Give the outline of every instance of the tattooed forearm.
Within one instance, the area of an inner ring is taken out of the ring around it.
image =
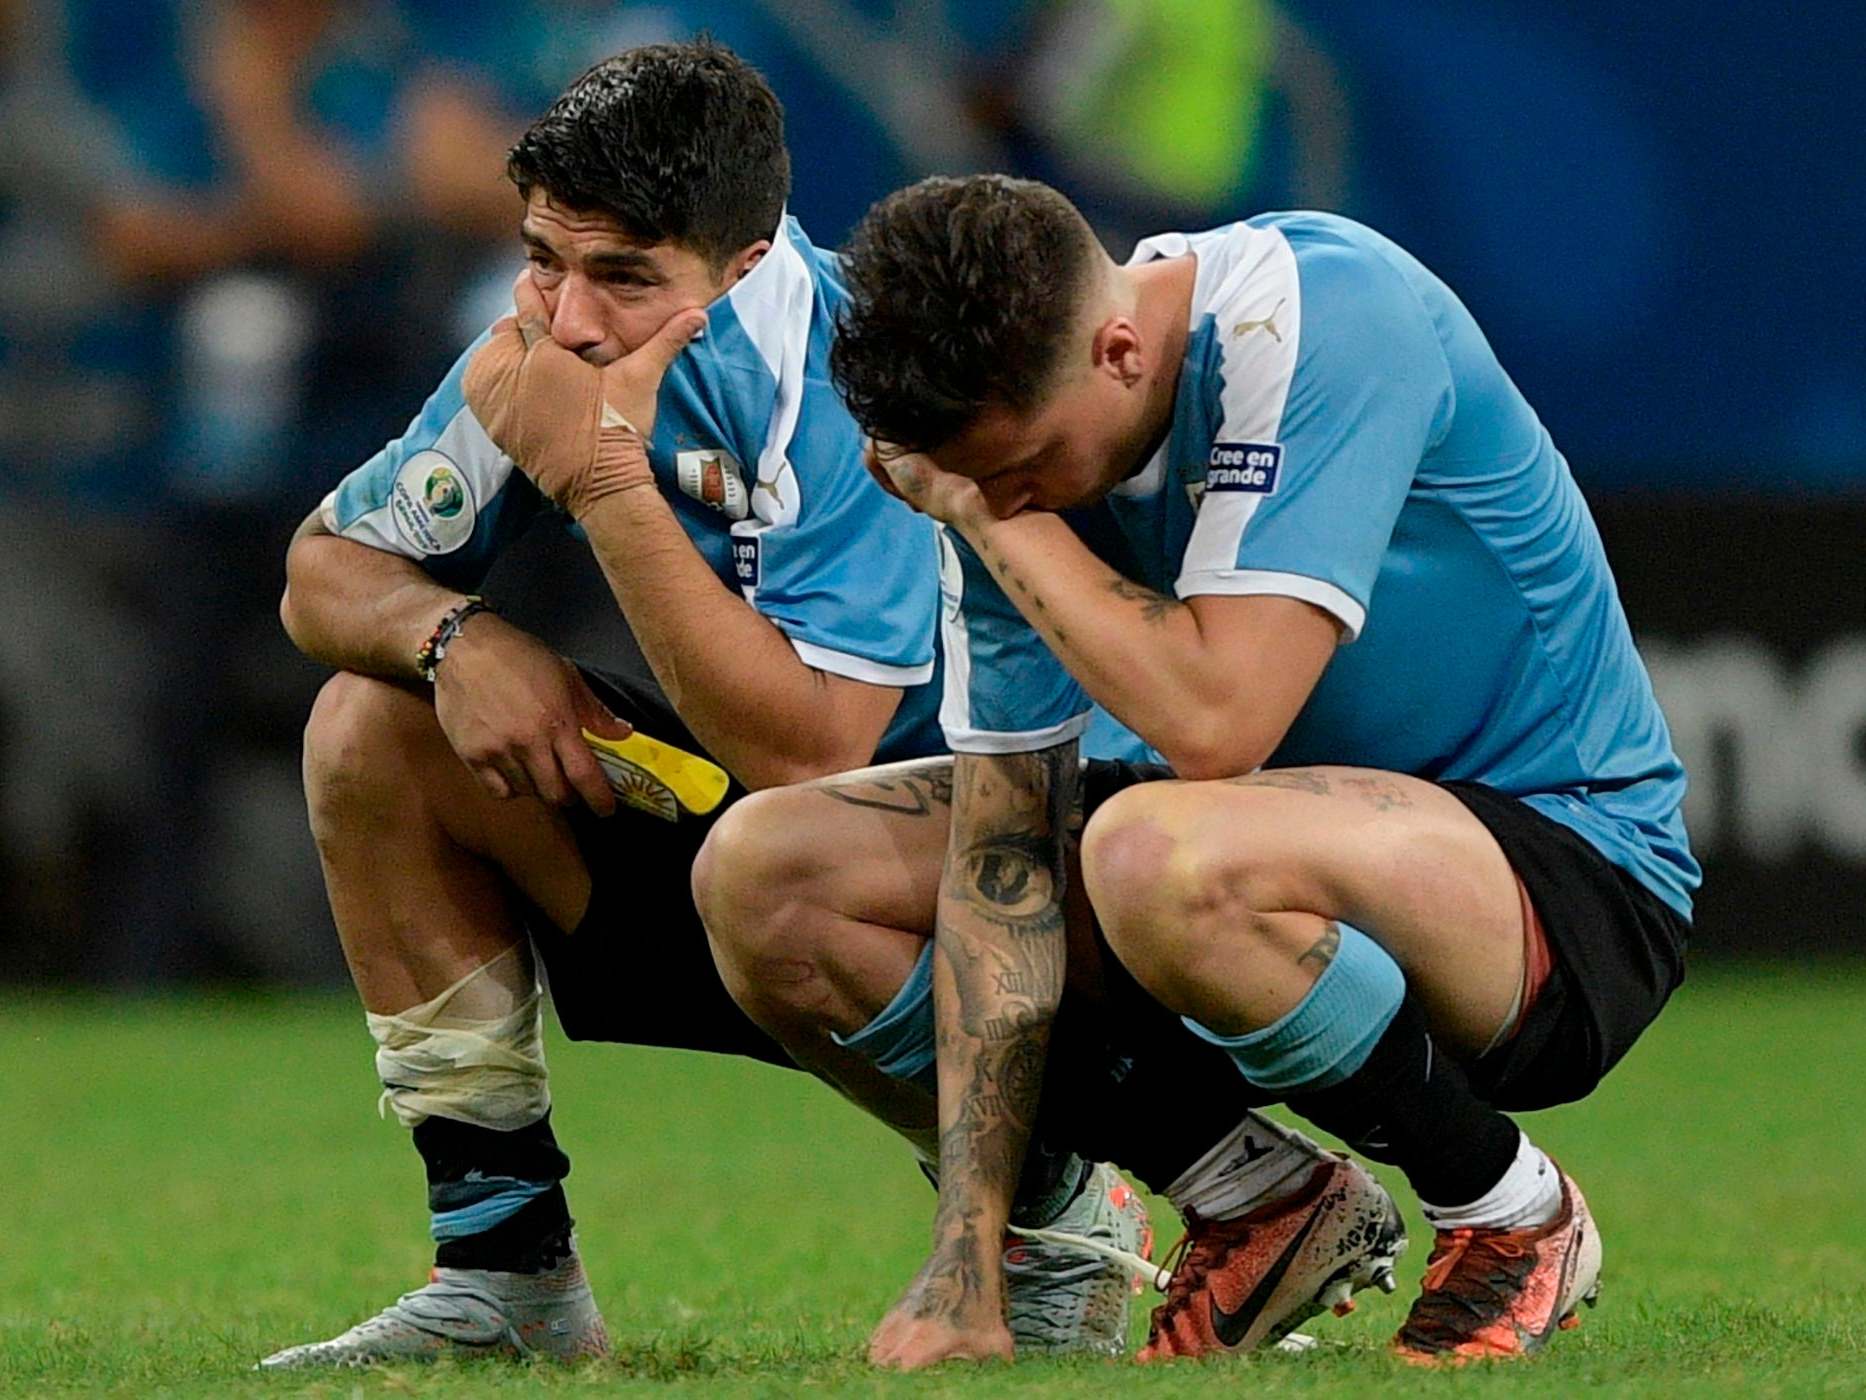
[[[975,883],[977,891],[994,905],[1016,905],[1024,899],[1030,887],[1032,872],[1028,862],[1004,852],[987,851],[979,857],[979,866]]]
[[[953,836],[942,884],[935,944],[936,1045],[941,1087],[941,1197],[932,1274],[924,1274],[916,1305],[929,1308],[922,1317],[955,1311],[999,1295],[994,1236],[1004,1225],[1040,1097],[1050,1022],[1061,995],[1064,966],[1064,831],[1077,780],[1076,744],[1072,742],[1039,753],[996,756],[962,755],[955,761]],[[980,1296],[963,1264],[979,1251],[986,1292]]]
[[[926,766],[908,773],[854,780],[840,778],[817,784],[817,789],[825,795],[848,805],[916,817],[936,814],[935,810],[951,808],[953,788],[950,763]],[[936,813],[944,817],[945,811],[941,810]]]
[[[1175,611],[1185,608],[1185,604],[1145,586],[1124,578],[1117,577],[1108,584],[1109,591],[1122,599],[1139,603],[1142,621],[1155,622]]]
[[[987,539],[968,537],[980,559],[998,580],[1001,588],[1034,623],[1052,633],[1056,642],[1062,645],[1068,645],[1067,631],[1051,616],[1051,611],[1040,592]]]
[[[980,1238],[975,1230],[950,1228],[953,1222],[948,1222],[946,1230],[940,1233],[941,1244],[922,1271],[906,1301],[908,1312],[917,1319],[954,1316],[984,1301],[985,1279]]]
[[[1318,975],[1330,965],[1338,952],[1340,941],[1340,930],[1338,925],[1332,921],[1327,924],[1321,937],[1297,959],[1298,965],[1313,967]]]

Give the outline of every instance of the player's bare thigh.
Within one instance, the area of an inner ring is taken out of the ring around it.
[[[878,766],[747,796],[722,818],[695,868],[696,897],[716,943],[729,937],[748,975],[783,976],[798,949],[782,946],[801,909],[812,915],[814,935],[835,941],[819,951],[849,983],[831,1001],[852,1016],[884,1006],[933,931],[951,821],[952,759],[942,756]],[[1089,914],[1078,865],[1079,799],[1068,851],[1072,983],[1093,981],[1088,959]],[[760,946],[766,933],[775,935],[778,946]]]
[[[879,765],[810,782],[790,790],[797,800],[797,819],[809,824],[838,875],[839,911],[851,918],[912,932],[931,932],[950,828],[952,796],[952,759],[941,757]]]
[[[1126,789],[1101,806],[1085,834],[1090,896],[1106,922],[1115,904],[1176,899],[1196,903],[1221,896],[1256,914],[1296,912],[1345,921],[1378,940],[1400,963],[1430,1022],[1458,1048],[1472,1054],[1486,1047],[1516,1001],[1523,973],[1523,917],[1514,873],[1490,832],[1453,795],[1422,779],[1374,770],[1319,766],[1265,771],[1225,781],[1148,783]]]
[[[515,925],[507,907],[512,886],[562,928],[574,929],[589,901],[590,880],[566,816],[534,798],[494,799],[449,745],[425,696],[386,681],[340,672],[320,691],[306,731],[305,769],[313,825],[330,880],[334,905],[339,924],[383,919],[385,900],[406,906],[394,922],[433,926],[437,938],[455,937],[446,930],[490,923],[503,934]],[[462,854],[491,867],[482,880],[461,870]]]

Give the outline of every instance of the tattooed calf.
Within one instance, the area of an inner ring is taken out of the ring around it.
[[[1339,926],[1332,921],[1327,924],[1321,937],[1297,958],[1298,965],[1308,965],[1314,967],[1318,975],[1330,965],[1338,953],[1341,936]]]

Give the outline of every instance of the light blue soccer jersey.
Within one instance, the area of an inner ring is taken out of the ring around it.
[[[1141,583],[1178,596],[1271,594],[1306,599],[1339,621],[1344,642],[1268,766],[1337,763],[1487,783],[1573,829],[1687,917],[1700,876],[1681,819],[1685,778],[1628,627],[1594,523],[1562,457],[1455,294],[1406,252],[1368,229],[1333,215],[1284,212],[1198,234],[1167,234],[1141,243],[1134,262],[1193,253],[1198,260],[1188,343],[1168,438],[1156,455],[1107,499]],[[947,665],[942,721],[954,750],[1003,753],[1047,746],[1084,732],[1091,703],[954,532],[941,532]]]
[[[813,668],[867,682],[903,688],[903,700],[875,755],[881,761],[944,751],[938,725],[936,547],[931,524],[878,488],[862,464],[862,436],[829,382],[827,359],[835,312],[844,297],[834,256],[813,248],[794,219],[784,220],[767,255],[710,308],[707,333],[678,355],[660,390],[650,461],[665,498],[718,577],[785,633],[798,655]],[[322,504],[322,518],[333,533],[410,558],[451,587],[473,588],[503,549],[542,514],[568,524],[492,441],[463,399],[465,367],[484,336],[465,352],[401,437],[349,474]]]

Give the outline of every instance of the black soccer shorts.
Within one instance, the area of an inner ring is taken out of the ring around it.
[[[690,889],[690,869],[716,819],[746,791],[734,779],[723,802],[705,817],[683,812],[674,822],[624,804],[610,818],[599,818],[578,803],[569,820],[591,878],[591,901],[578,928],[567,935],[540,914],[528,921],[559,1021],[568,1038],[737,1054],[792,1068],[790,1056],[737,1006],[720,980]],[[704,753],[642,663],[638,673],[581,668],[592,689],[616,715],[651,737]]]
[[[717,816],[746,792],[736,781],[715,813],[671,822],[625,806],[606,820],[577,807],[569,818],[592,881],[591,903],[577,929],[567,935],[539,914],[529,921],[560,1023],[569,1038],[735,1054],[794,1068],[786,1052],[739,1009],[720,980],[690,890],[690,869]],[[1040,1119],[1045,1137],[1092,1159],[1115,1158],[1157,1188],[1173,1180],[1235,1125],[1261,1094],[1241,1078],[1222,1050],[1191,1034],[1177,1018],[1144,994],[1104,949],[1101,961],[1113,996],[1085,998],[1065,991],[1053,1030]],[[587,681],[614,713],[652,737],[703,753],[643,664],[637,673],[582,668]]]
[[[1552,957],[1549,972],[1509,1040],[1466,1066],[1473,1088],[1495,1107],[1517,1112],[1583,1099],[1632,1046],[1682,980],[1690,923],[1579,835],[1518,800],[1477,782],[1447,781],[1439,785],[1461,801],[1498,841],[1542,923]],[[1084,776],[1084,810],[1089,813],[1125,787],[1173,776],[1164,766],[1091,760]],[[1144,996],[1110,955],[1103,965],[1119,1001]]]

